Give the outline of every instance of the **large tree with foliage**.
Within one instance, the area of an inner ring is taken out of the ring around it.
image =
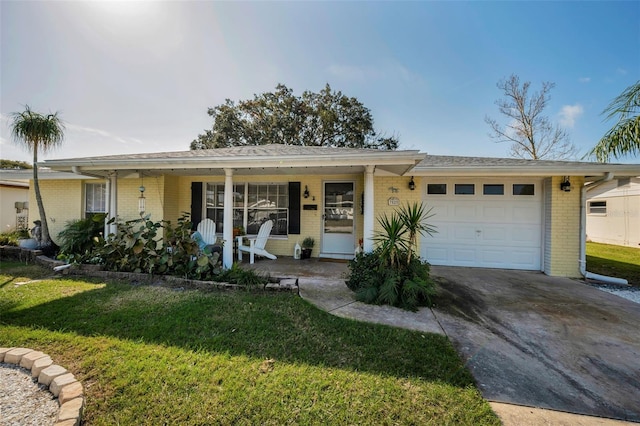
[[[640,152],[640,80],[626,89],[621,94],[615,98],[603,112],[603,114],[607,114],[607,119],[611,119],[618,116],[618,121],[614,127],[610,129],[592,150],[587,154],[594,156],[599,162],[608,162],[612,156],[616,158],[629,154],[636,155]]]
[[[24,111],[13,113],[13,120],[11,124],[12,135],[17,142],[27,147],[33,154],[33,171],[34,189],[41,222],[42,240],[42,245],[44,248],[51,247],[53,244],[49,233],[47,220],[39,185],[38,174],[38,151],[46,152],[61,144],[64,138],[64,125],[57,113],[45,115],[31,110],[27,104]]]
[[[529,93],[531,83],[527,81],[521,84],[518,75],[512,75],[507,79],[503,79],[497,83],[497,87],[503,91],[504,97],[496,101],[499,110],[507,119],[506,125],[488,116],[484,120],[492,129],[489,136],[497,141],[510,143],[511,155],[514,157],[530,159],[568,159],[576,155],[576,147],[570,142],[568,133],[557,125],[554,125],[544,113],[550,99],[549,91],[556,85],[550,82],[543,82],[540,92]]]
[[[32,167],[29,163],[22,161],[13,160],[5,159],[0,159],[0,169],[31,169]]]
[[[203,149],[247,145],[279,144],[292,145],[363,148],[396,149],[399,143],[395,138],[378,135],[373,128],[373,120],[370,110],[355,98],[333,91],[328,84],[318,93],[306,91],[300,96],[294,96],[293,91],[282,84],[278,84],[275,91],[254,95],[253,99],[235,102],[228,99],[223,104],[208,109],[208,113],[214,120],[212,130],[207,130],[191,143],[191,149]]]

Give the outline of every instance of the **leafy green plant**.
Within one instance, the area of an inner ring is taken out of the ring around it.
[[[430,268],[428,263],[421,260],[416,254],[418,234],[431,234],[436,232],[434,226],[427,224],[426,220],[433,216],[422,204],[404,205],[396,212],[389,216],[385,214],[378,219],[381,230],[375,233],[376,249],[371,253],[358,254],[349,264],[350,273],[346,285],[357,294],[355,298],[366,303],[391,305],[413,310],[422,305],[430,305],[430,299],[435,293],[435,284],[429,277]]]
[[[18,240],[28,238],[30,238],[28,230],[24,229],[19,229],[9,232],[5,232],[0,235],[0,245],[13,246],[18,246]]]
[[[268,283],[268,277],[263,276],[250,269],[243,269],[236,263],[234,263],[231,268],[223,271],[219,276],[219,281],[222,281],[243,286],[249,288],[261,285],[264,285]]]
[[[302,242],[302,248],[308,249],[312,249],[314,246],[315,242],[314,238],[310,237],[305,237]]]
[[[61,257],[81,262],[88,257],[95,246],[103,244],[104,240],[102,234],[104,227],[105,214],[95,214],[88,218],[84,219],[69,221],[64,228],[58,235],[58,240],[60,243],[60,249]]]
[[[96,259],[100,259],[105,269],[113,271],[132,272],[140,272],[152,274],[174,275],[190,279],[205,280],[218,280],[217,276],[222,272],[220,254],[207,251],[200,251],[197,242],[191,238],[192,225],[188,214],[184,213],[178,220],[175,228],[170,221],[156,222],[149,220],[149,216],[131,221],[117,223],[118,232],[109,236],[102,246],[94,248],[90,255]],[[164,231],[164,239],[160,238],[160,231]]]
[[[165,238],[164,242],[165,246],[158,262],[157,273],[170,274],[190,279],[209,280],[215,279],[222,271],[222,265],[219,252],[212,253],[207,251],[200,251],[197,241],[191,238],[192,226],[188,213],[185,213],[178,219],[176,227],[173,228],[170,221],[165,221],[163,226],[165,230]]]

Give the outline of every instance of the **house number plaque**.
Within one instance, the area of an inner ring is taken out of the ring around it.
[[[388,205],[391,206],[399,206],[400,204],[400,199],[397,197],[390,197],[388,200]]]

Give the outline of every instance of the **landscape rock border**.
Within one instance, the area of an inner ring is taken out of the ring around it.
[[[198,290],[202,291],[223,290],[252,290],[284,292],[289,292],[299,295],[298,278],[289,276],[281,277],[269,277],[269,282],[264,287],[258,286],[254,289],[241,285],[222,282],[193,280],[167,275],[154,275],[145,273],[123,272],[106,271],[101,269],[99,265],[75,264],[70,267],[59,272],[64,275],[72,275],[85,276],[106,279],[112,279],[129,281],[133,285],[152,285],[172,288],[176,290]],[[10,246],[0,246],[0,259],[12,258],[27,262],[34,262],[49,268],[65,265],[67,263],[42,255],[42,251]]]
[[[17,347],[10,348],[0,348],[0,362],[17,365],[30,371],[32,378],[38,378],[38,383],[48,387],[49,392],[58,398],[59,410],[55,426],[80,426],[82,415],[85,406],[84,389],[82,385],[73,375],[64,368],[54,363],[50,356],[42,352],[27,348]]]

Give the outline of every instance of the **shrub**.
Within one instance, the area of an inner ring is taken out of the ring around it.
[[[257,274],[254,270],[240,268],[237,263],[234,263],[231,268],[223,271],[218,278],[222,281],[244,286],[248,288],[268,284],[268,277]]]
[[[28,230],[24,229],[15,230],[10,232],[5,232],[0,235],[0,245],[13,246],[18,246],[18,240],[21,239],[30,238]]]
[[[431,304],[430,297],[435,294],[435,284],[429,276],[429,264],[423,261],[416,255],[417,243],[417,234],[431,234],[436,231],[433,226],[427,224],[426,220],[431,217],[430,210],[426,210],[422,204],[414,203],[414,205],[408,204],[390,216],[384,215],[377,220],[382,230],[375,234],[376,249],[372,253],[358,254],[349,264],[349,276],[346,285],[356,293],[357,300],[374,304],[386,304],[414,311],[418,306]]]
[[[190,279],[207,280],[215,280],[222,270],[220,257],[219,253],[201,252],[196,241],[191,238],[191,223],[189,219],[189,215],[185,213],[178,220],[177,224],[174,228],[170,221],[156,222],[149,220],[149,216],[125,222],[117,223],[118,232],[109,236],[102,246],[94,248],[91,253],[92,257],[99,260],[106,270],[128,272],[140,272],[152,274],[173,275]],[[159,232],[164,229],[164,240],[160,239]]]
[[[64,228],[58,235],[58,239],[60,243],[60,257],[72,261],[82,263],[91,257],[91,252],[93,248],[104,243],[104,239],[102,235],[104,227],[105,214],[95,214],[88,218],[84,219],[69,221]]]

